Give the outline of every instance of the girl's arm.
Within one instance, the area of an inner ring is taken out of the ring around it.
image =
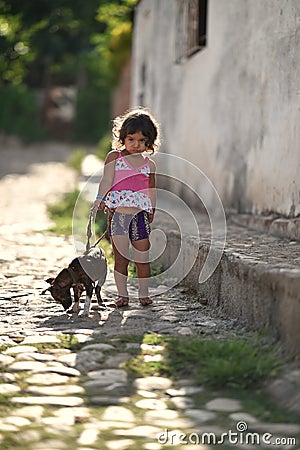
[[[107,194],[111,188],[113,183],[114,175],[115,161],[119,153],[115,151],[110,151],[105,159],[104,166],[103,175],[101,180],[99,184],[97,197],[93,204],[92,209],[105,209],[105,198]]]
[[[151,201],[152,207],[152,211],[149,215],[149,222],[151,223],[153,220],[155,212],[156,204],[156,167],[155,163],[151,160],[150,161],[150,168],[149,187],[149,196]]]

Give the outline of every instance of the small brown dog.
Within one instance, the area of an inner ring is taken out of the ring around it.
[[[107,263],[104,251],[100,248],[96,247],[92,247],[87,254],[76,258],[54,278],[50,278],[46,280],[51,286],[45,290],[42,294],[49,290],[53,298],[61,303],[64,309],[70,313],[74,313],[78,314],[80,310],[80,304],[79,306],[80,297],[84,289],[86,290],[86,296],[83,314],[86,318],[89,314],[91,300],[94,288],[98,303],[98,305],[103,306],[103,302],[101,296],[101,288],[106,280],[107,272]],[[73,289],[74,297],[74,306],[70,309],[72,304],[71,288]]]

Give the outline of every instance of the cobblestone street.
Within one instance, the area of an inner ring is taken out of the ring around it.
[[[194,297],[183,287],[177,287],[155,298],[152,306],[144,308],[134,301],[122,310],[114,309],[111,291],[113,283],[111,272],[104,287],[105,310],[98,311],[93,302],[89,318],[66,314],[61,305],[55,303],[49,294],[40,295],[47,286],[45,279],[56,274],[75,257],[72,239],[54,235],[46,230],[50,225],[46,212],[46,204],[54,200],[62,193],[74,188],[78,180],[72,170],[64,162],[72,150],[69,146],[49,147],[24,150],[13,148],[2,156],[7,162],[7,171],[3,166],[0,184],[1,222],[0,227],[1,268],[0,313],[0,344],[3,350],[0,355],[0,449],[35,450],[111,450],[115,449],[154,450],[169,448],[206,449],[217,443],[226,443],[228,449],[236,447],[235,443],[219,440],[230,430],[236,433],[249,432],[256,436],[255,446],[299,449],[300,424],[296,423],[267,423],[263,417],[256,417],[248,408],[244,398],[233,398],[225,392],[212,391],[196,384],[195,380],[183,379],[176,383],[170,378],[150,376],[133,380],[124,368],[124,363],[138,353],[148,363],[162,361],[164,348],[145,342],[144,336],[150,334],[193,336],[234,337],[248,333],[236,320],[216,317],[205,303]],[[20,174],[13,164],[18,158],[28,159]],[[201,443],[199,435],[210,432],[210,440]],[[254,448],[245,443],[239,434],[239,448]],[[68,344],[75,342],[84,345],[77,351]],[[295,369],[288,377],[299,379],[299,370]],[[269,443],[261,440],[266,433],[271,435]]]

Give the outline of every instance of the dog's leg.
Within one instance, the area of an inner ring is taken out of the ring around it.
[[[73,287],[74,299],[74,303],[72,308],[68,311],[71,313],[73,313],[78,314],[80,310],[80,305],[79,300],[80,302],[80,296],[82,292],[82,290],[76,285],[74,286]]]
[[[95,288],[95,293],[97,298],[98,304],[99,306],[103,306],[103,301],[101,295],[101,285],[100,287],[98,283]]]
[[[83,314],[81,314],[85,317],[88,317],[89,315],[90,306],[93,290],[94,287],[92,283],[90,284],[85,285],[86,292],[86,296],[85,301]]]

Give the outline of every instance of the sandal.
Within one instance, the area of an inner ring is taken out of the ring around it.
[[[147,306],[153,303],[153,301],[148,297],[143,297],[145,298],[140,298],[139,300],[141,305],[143,306]]]
[[[120,307],[122,307],[127,306],[129,302],[129,298],[124,296],[119,296],[115,303],[115,306],[119,308]]]

